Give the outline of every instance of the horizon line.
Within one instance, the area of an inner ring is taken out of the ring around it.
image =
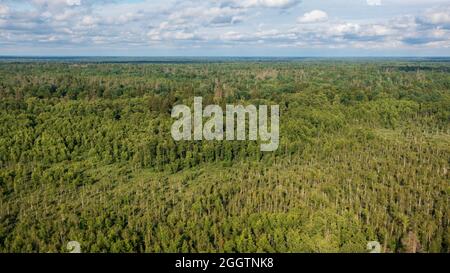
[[[354,55],[332,56],[319,55],[303,56],[264,55],[254,55],[250,56],[244,55],[0,55],[0,58],[450,58],[450,55],[446,56],[442,55],[381,55],[374,56],[366,55]]]

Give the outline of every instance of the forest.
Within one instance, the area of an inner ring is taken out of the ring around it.
[[[110,59],[24,59],[0,58],[0,252],[67,252],[68,241],[78,241],[84,252],[365,252],[369,241],[379,241],[383,252],[450,252],[449,198],[450,128],[450,59],[257,59],[165,60],[149,61]],[[203,97],[203,104],[280,105],[280,144],[275,152],[261,152],[259,143],[254,141],[174,141],[170,133],[172,124],[171,109],[178,104],[192,105],[194,96]]]

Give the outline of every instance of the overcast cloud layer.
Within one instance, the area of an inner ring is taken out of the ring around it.
[[[0,0],[0,55],[207,55],[262,56],[450,56],[450,1],[446,0],[247,0],[177,0],[132,0],[124,1],[102,0]]]

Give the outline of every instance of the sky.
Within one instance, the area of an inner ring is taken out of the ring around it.
[[[188,56],[333,56],[450,56],[450,0],[164,0],[0,0],[0,55],[31,56]]]

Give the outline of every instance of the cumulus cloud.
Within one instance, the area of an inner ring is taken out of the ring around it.
[[[239,2],[245,7],[256,7],[275,8],[279,8],[284,9],[292,7],[300,3],[302,1],[298,0],[244,0],[240,1],[237,2]]]
[[[81,0],[32,0],[31,2],[42,7],[50,8],[57,7],[62,7],[66,6],[70,7],[79,6],[83,3],[82,2]]]
[[[178,24],[187,24],[210,25],[220,25],[233,24],[241,21],[244,13],[244,11],[242,8],[228,7],[218,7],[200,6],[195,7],[189,7],[183,10],[175,11],[168,16],[169,23]]]
[[[314,23],[327,21],[328,17],[327,13],[323,11],[319,10],[313,10],[313,11],[306,13],[302,16],[297,19],[298,22],[301,23]]]
[[[329,30],[329,34],[339,35],[350,34],[356,34],[360,31],[361,27],[359,24],[351,23],[340,23],[342,24],[338,24],[330,26]]]
[[[370,6],[381,6],[382,2],[381,4],[381,0],[367,0],[367,4]]]
[[[0,4],[0,16],[4,16],[8,15],[9,11],[9,10],[8,6]]]
[[[280,47],[325,48],[427,48],[450,47],[450,5],[443,5],[413,14],[406,15],[402,12],[388,20],[384,17],[366,19],[357,18],[351,19],[354,14],[350,13],[340,19],[340,14],[327,14],[324,10],[314,9],[295,19],[296,5],[302,2],[297,0],[213,0],[209,1],[193,0],[186,1],[168,0],[163,1],[149,0],[122,2],[111,0],[103,0],[99,2],[87,0],[27,0],[27,8],[20,8],[16,1],[8,0],[0,4],[0,51],[7,45],[13,48],[19,45],[28,45],[32,47],[64,48],[89,47],[99,45],[132,49],[136,46],[151,48],[156,45],[165,48],[207,47],[211,48],[227,46],[236,48],[240,46],[257,47],[262,45],[273,48]],[[383,0],[383,4],[399,3],[405,0]],[[373,6],[382,1],[370,0],[366,3]]]
[[[421,19],[425,22],[432,24],[439,25],[439,24],[444,25],[450,24],[450,7],[445,7],[447,8],[439,9],[434,9],[428,10],[425,14]]]

